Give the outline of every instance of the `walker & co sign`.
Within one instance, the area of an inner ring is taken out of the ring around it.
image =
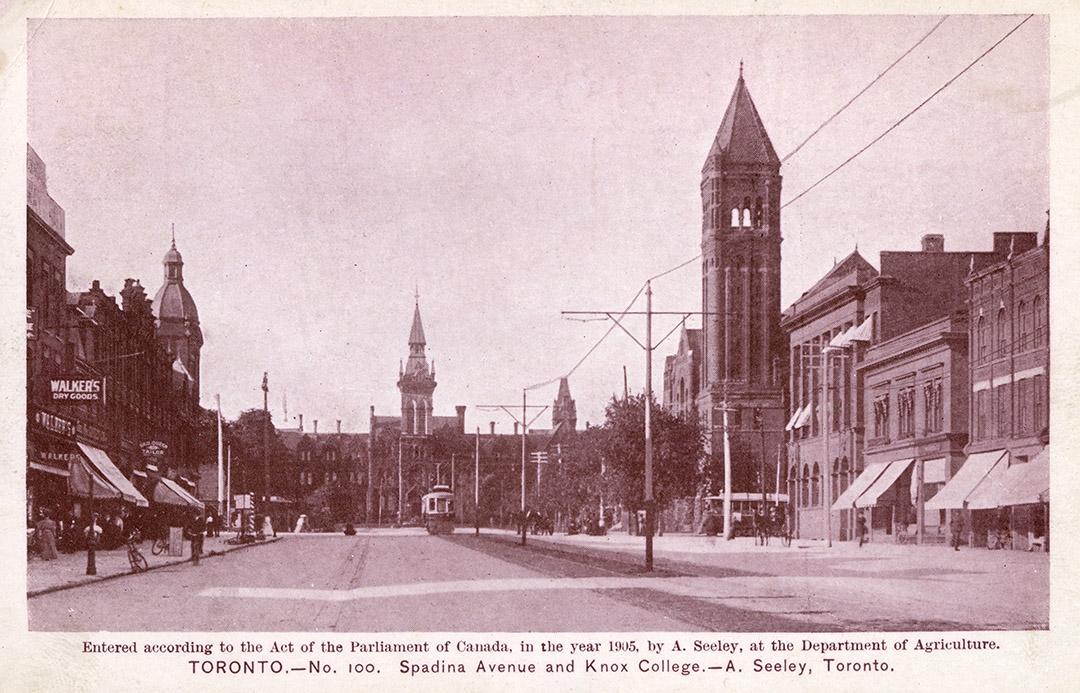
[[[74,402],[78,403],[102,401],[104,393],[104,378],[53,378],[49,380],[51,401],[56,402]]]
[[[41,428],[49,432],[68,438],[74,438],[76,435],[76,428],[75,423],[60,417],[41,410],[34,410],[34,422]]]

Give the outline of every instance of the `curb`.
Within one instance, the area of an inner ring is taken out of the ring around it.
[[[97,576],[92,579],[75,582],[70,582],[58,585],[27,591],[26,595],[27,599],[43,595],[90,585],[123,577],[151,572],[161,568],[192,562],[190,558],[181,559],[160,563],[149,567],[143,571],[129,570],[102,576]],[[242,544],[223,550],[213,550],[202,556],[199,560],[204,560],[212,557],[223,556],[231,552],[274,543],[283,539],[285,537],[274,537],[257,543]]]

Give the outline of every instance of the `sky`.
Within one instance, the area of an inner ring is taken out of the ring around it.
[[[171,223],[185,261],[185,283],[198,305],[203,334],[202,405],[220,395],[226,416],[261,405],[260,378],[268,370],[274,421],[284,426],[283,398],[293,427],[299,413],[325,430],[365,431],[371,404],[384,416],[401,410],[395,381],[407,344],[416,289],[437,379],[436,414],[467,405],[467,428],[513,428],[505,414],[477,410],[477,405],[520,403],[522,388],[564,375],[607,330],[608,324],[565,320],[561,310],[623,310],[645,279],[696,256],[701,239],[700,171],[743,64],[746,82],[778,155],[785,155],[936,24],[938,17],[644,17],[54,20],[31,26],[28,60],[28,139],[47,165],[49,192],[67,212],[68,290],[85,290],[94,278],[115,294],[128,276],[139,278],[152,296],[161,282]],[[989,250],[993,231],[1042,231],[1048,207],[1048,21],[1036,16],[900,127],[782,213],[782,302],[785,307],[855,247],[875,265],[881,250],[916,250],[924,233],[944,233],[947,250]],[[790,200],[906,114],[1014,26],[1019,16],[954,16],[781,167],[784,201]],[[623,365],[632,393],[644,388],[645,352],[616,330],[569,378],[580,424],[602,421],[605,402],[623,389]],[[700,265],[695,262],[654,282],[654,310],[700,310]],[[662,389],[663,357],[676,349],[677,332],[653,354],[653,388]],[[529,392],[530,403],[551,404],[556,383]],[[676,325],[671,316],[654,321],[657,338]],[[643,320],[627,321],[643,338]]]

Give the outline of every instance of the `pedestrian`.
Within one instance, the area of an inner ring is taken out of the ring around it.
[[[98,523],[98,513],[93,513],[88,524],[83,530],[87,544],[96,546],[100,540],[102,535],[102,528]]]
[[[199,565],[199,562],[203,546],[203,536],[205,525],[205,521],[196,511],[193,515],[189,525],[189,533],[191,544],[191,560],[194,565]]]
[[[262,530],[264,537],[275,536],[276,538],[276,532],[273,527],[271,519],[268,513],[263,516]]]
[[[215,525],[215,518],[212,512],[208,512],[205,520],[206,536],[211,537],[216,536]]]
[[[57,524],[51,517],[51,512],[46,508],[35,526],[35,538],[40,555],[43,560],[53,560],[57,558],[56,539]]]
[[[952,544],[955,551],[959,551],[959,547],[964,527],[964,521],[962,515],[962,511],[958,510],[953,510],[950,525]]]
[[[856,518],[856,530],[858,537],[859,544],[860,549],[866,541],[867,529],[867,525],[865,516],[862,510],[858,510]]]

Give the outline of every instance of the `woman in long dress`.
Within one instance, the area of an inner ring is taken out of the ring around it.
[[[43,560],[53,560],[57,558],[56,537],[57,526],[55,521],[51,519],[49,511],[45,511],[35,526],[35,534],[40,554]]]

